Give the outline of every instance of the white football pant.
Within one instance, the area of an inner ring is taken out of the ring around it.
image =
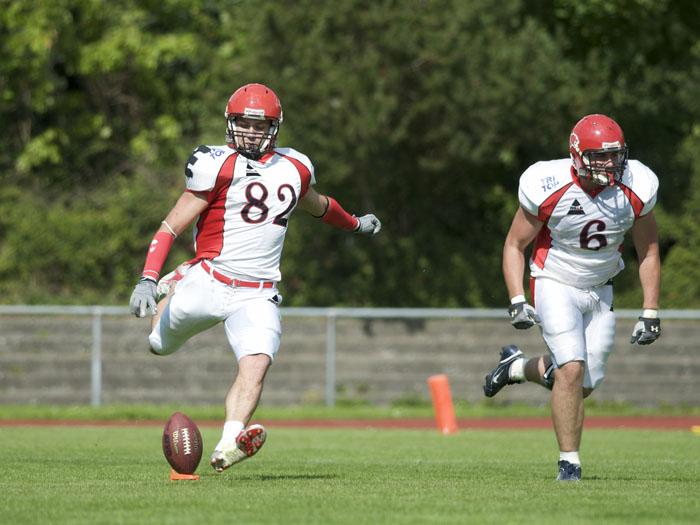
[[[613,292],[613,285],[605,285],[587,289],[580,289],[546,278],[535,278],[534,290],[535,308],[541,319],[542,332],[556,368],[570,361],[583,361],[585,368],[584,387],[596,389],[604,379],[607,360],[614,346],[615,324],[615,315],[612,310]]]
[[[191,337],[223,321],[227,339],[238,360],[247,355],[265,353],[273,360],[279,348],[281,333],[281,323],[279,307],[281,297],[276,287],[264,289],[236,287],[229,286],[215,279],[202,268],[200,264],[195,264],[175,286],[175,290],[161,317],[148,338],[152,349],[159,355],[167,355],[176,351]]]

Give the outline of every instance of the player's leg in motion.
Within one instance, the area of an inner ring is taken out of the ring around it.
[[[555,372],[555,379],[552,391],[551,402],[552,420],[560,451],[559,469],[558,480],[574,481],[580,479],[580,461],[578,453],[580,447],[584,416],[583,393],[584,363],[580,361],[570,361],[560,366]]]
[[[196,266],[190,268],[186,275],[177,280],[177,293],[173,282],[170,286],[164,297],[159,297],[158,310],[152,321],[152,330],[149,336],[150,350],[154,355],[163,356],[171,354],[178,350],[186,341],[196,334],[205,330],[222,321],[221,311],[222,294],[220,290],[213,289],[218,283],[213,284],[207,274],[200,268]]]
[[[534,382],[552,390],[552,419],[560,449],[559,480],[579,480],[581,471],[578,453],[583,423],[583,397],[591,392],[587,389],[584,393],[584,385],[586,345],[584,337],[583,315],[580,308],[580,291],[548,279],[536,279],[536,294],[538,298],[538,313],[541,319],[542,334],[551,354],[529,359],[514,345],[503,348],[499,365],[485,378],[484,393],[490,398],[508,384]]]
[[[581,470],[578,453],[580,445],[583,425],[583,400],[592,390],[583,388],[584,366],[582,361],[569,361],[556,370],[552,365],[551,357],[547,355],[529,359],[523,356],[521,351],[513,344],[502,349],[500,362],[486,377],[484,388],[485,396],[492,397],[506,385],[525,382],[534,382],[552,390],[551,406],[553,424],[560,450],[559,471],[557,479],[571,481],[580,480]]]
[[[161,317],[163,312],[168,304],[177,284],[186,274],[191,265],[186,262],[179,265],[172,271],[164,276],[158,281],[156,290],[157,312],[152,318],[151,323],[151,329],[154,329]]]
[[[264,379],[271,362],[270,357],[265,354],[244,355],[240,360],[238,374],[226,397],[226,419],[222,436],[211,457],[210,463],[216,471],[221,472],[234,464],[254,455],[264,444],[266,437],[266,430],[260,425],[246,426],[257,406],[262,392]]]
[[[581,325],[577,325],[567,343],[564,338],[558,348],[575,347],[584,349],[583,356],[570,354],[566,359],[556,357],[561,363],[555,373],[556,379],[554,383],[551,402],[553,423],[560,449],[559,472],[557,479],[564,481],[578,481],[581,477],[581,466],[578,452],[580,448],[584,417],[584,401],[604,379],[607,360],[613,347],[615,326],[615,316],[612,310],[613,291],[611,285],[604,285],[588,290],[580,290],[576,291],[578,305],[581,316]],[[583,336],[583,340],[579,340],[579,336]]]
[[[235,296],[238,306],[232,314],[225,320],[224,325],[228,340],[237,357],[239,366],[237,376],[226,397],[226,419],[221,439],[215,448],[210,461],[213,468],[219,472],[257,453],[266,440],[266,432],[263,426],[258,424],[248,425],[260,399],[266,374],[280,344],[281,328],[279,305],[281,298],[275,289],[270,291],[238,291]]]
[[[506,385],[528,382],[534,382],[551,390],[554,380],[552,361],[548,354],[533,358],[527,358],[516,345],[509,345],[501,349],[499,364],[485,377],[485,382],[483,387],[486,397],[493,397]]]
[[[583,390],[586,365],[585,317],[595,303],[593,296],[586,291],[547,279],[536,279],[535,286],[540,305],[538,312],[541,318],[542,334],[556,365],[551,400],[552,420],[559,448],[558,475],[556,480],[567,481],[578,481],[581,476],[581,470],[579,454],[583,424]]]

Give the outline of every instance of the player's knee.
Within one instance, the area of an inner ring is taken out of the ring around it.
[[[241,356],[238,362],[239,366],[239,373],[254,378],[258,378],[262,381],[272,361],[272,356],[266,353],[252,353]]]
[[[152,354],[157,355],[165,355],[162,353],[163,349],[161,338],[153,333],[149,335],[149,344],[150,348],[149,349]]]
[[[573,386],[582,384],[584,375],[584,366],[582,361],[570,361],[559,366],[555,374],[557,383]]]
[[[162,356],[168,355],[176,351],[179,347],[173,347],[173,345],[164,345],[162,339],[155,329],[149,336],[150,352],[155,355]]]

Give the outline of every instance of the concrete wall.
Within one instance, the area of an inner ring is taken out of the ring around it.
[[[360,399],[375,403],[429,399],[426,380],[431,374],[448,373],[454,398],[477,402],[484,399],[481,389],[484,374],[496,364],[501,345],[517,342],[529,356],[543,351],[538,329],[517,332],[504,320],[368,320],[338,319],[337,324],[337,399]],[[227,345],[221,325],[195,337],[176,354],[165,357],[152,356],[147,350],[147,321],[122,316],[108,316],[103,319],[103,403],[170,402],[197,404],[221,403],[235,372],[235,360]],[[90,403],[91,318],[87,317],[22,316],[0,316],[0,403]],[[664,321],[662,338],[650,347],[633,347],[627,343],[633,320],[619,320],[615,352],[610,359],[606,381],[594,395],[597,400],[623,401],[638,405],[681,404],[700,406],[700,356],[697,342],[700,338],[700,321]],[[285,318],[282,347],[268,377],[262,403],[279,405],[323,402],[325,387],[325,318]],[[503,390],[495,400],[546,404],[549,393],[534,385],[514,385]]]

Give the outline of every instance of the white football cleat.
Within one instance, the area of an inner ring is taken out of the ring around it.
[[[185,276],[191,265],[188,263],[182,263],[171,272],[162,277],[157,283],[156,292],[156,302],[160,302],[164,298],[175,288],[175,284]]]
[[[234,464],[244,460],[256,454],[266,441],[266,430],[261,424],[253,424],[243,430],[238,436],[235,443],[229,447],[218,445],[216,450],[212,454],[210,461],[211,466],[218,472],[222,472]]]

